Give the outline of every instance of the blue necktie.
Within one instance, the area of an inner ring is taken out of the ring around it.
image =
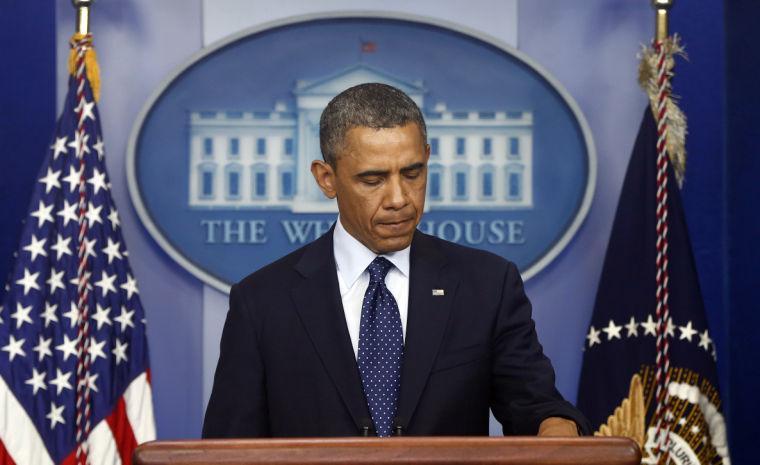
[[[361,375],[364,392],[377,435],[381,437],[390,436],[397,409],[403,351],[403,330],[398,307],[394,298],[385,285],[385,276],[394,265],[383,257],[378,257],[366,268],[371,278],[363,300],[357,361]]]

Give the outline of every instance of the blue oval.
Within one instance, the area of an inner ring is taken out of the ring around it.
[[[400,87],[418,101],[425,114],[433,153],[429,167],[427,208],[419,229],[456,242],[493,251],[517,263],[525,279],[532,277],[558,255],[580,226],[590,206],[595,184],[595,154],[589,129],[575,102],[553,78],[520,52],[496,40],[419,18],[375,16],[300,18],[250,30],[202,50],[160,87],[145,107],[132,132],[127,158],[130,195],[143,223],[160,245],[182,266],[208,284],[226,291],[231,283],[322,234],[336,218],[334,204],[322,200],[307,168],[310,161],[320,156],[315,126],[324,103],[343,89],[360,82],[381,81]]]

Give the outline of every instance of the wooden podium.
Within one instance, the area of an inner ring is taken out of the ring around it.
[[[471,437],[401,437],[395,438],[263,439],[239,440],[159,441],[144,444],[138,447],[134,456],[135,465],[246,465],[250,464],[273,465],[349,464],[364,465],[406,464],[521,465],[639,465],[641,460],[640,450],[635,442],[626,438],[605,438]]]

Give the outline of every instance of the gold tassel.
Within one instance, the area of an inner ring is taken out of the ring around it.
[[[677,104],[675,96],[669,95],[665,102],[668,113],[668,135],[666,147],[669,158],[673,166],[679,186],[682,187],[684,181],[687,157],[686,158],[685,140],[687,133],[687,122],[684,114]],[[652,47],[643,47],[640,56],[639,73],[638,80],[641,87],[648,95],[652,112],[657,120],[657,101],[659,87],[657,81],[657,71],[658,55]],[[678,55],[687,58],[679,36],[675,35],[662,42],[665,50],[665,66],[668,73],[672,75],[675,62],[675,56]]]
[[[100,76],[99,67],[97,61],[96,53],[93,47],[89,46],[85,53],[85,69],[87,78],[89,81],[95,101],[98,102],[100,95]],[[72,76],[76,76],[76,67],[78,51],[75,47],[71,49],[69,56],[68,65],[69,72]],[[79,33],[75,33],[71,39],[71,43],[75,43],[83,39],[85,36]]]

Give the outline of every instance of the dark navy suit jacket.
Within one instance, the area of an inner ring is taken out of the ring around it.
[[[405,435],[487,435],[489,431],[489,407],[503,426],[504,434],[535,435],[542,420],[555,415],[574,420],[582,432],[589,434],[588,421],[556,391],[553,369],[536,337],[530,305],[515,265],[493,254],[453,244],[416,231],[411,247],[409,305],[397,422]],[[293,437],[358,435],[371,422],[343,311],[333,252],[332,230],[319,239],[248,276],[231,288],[230,307],[222,336],[220,356],[203,427],[203,437]],[[443,295],[433,295],[433,289],[443,289]]]

